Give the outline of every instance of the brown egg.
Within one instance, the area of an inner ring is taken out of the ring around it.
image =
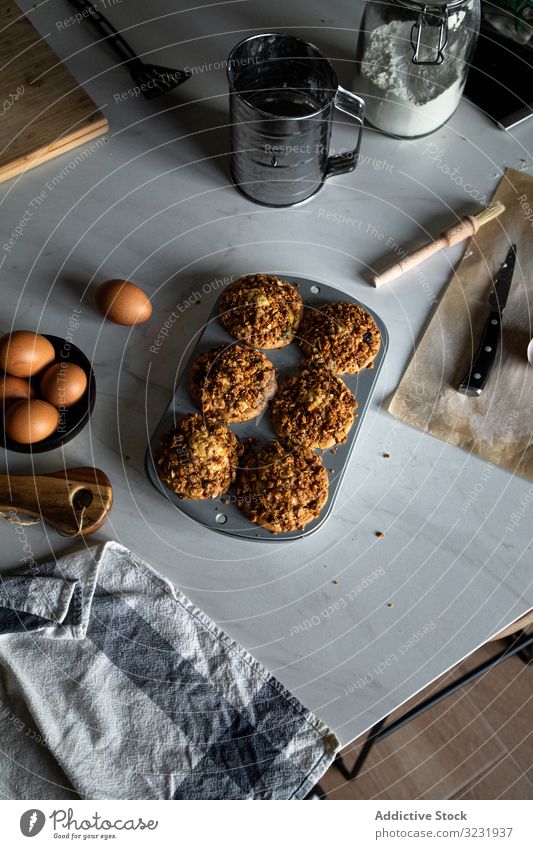
[[[135,284],[125,280],[111,280],[100,285],[96,291],[96,302],[101,312],[110,320],[121,325],[136,325],[147,321],[152,313],[152,305],[145,293]]]
[[[26,444],[38,442],[49,436],[57,429],[60,419],[58,410],[53,406],[45,401],[37,399],[17,401],[7,410],[5,418],[5,429],[8,436],[13,440],[19,443]]]
[[[40,380],[40,391],[43,398],[51,404],[58,408],[69,407],[76,403],[83,395],[87,387],[87,377],[85,371],[79,366],[73,363],[62,362],[53,364],[47,368]]]
[[[0,411],[3,406],[6,410],[14,401],[34,397],[34,390],[30,383],[27,379],[16,377],[6,374],[0,376]]]
[[[0,365],[8,374],[18,377],[30,377],[43,369],[55,359],[55,352],[51,343],[44,336],[28,331],[15,331],[10,334],[7,334],[0,339]]]

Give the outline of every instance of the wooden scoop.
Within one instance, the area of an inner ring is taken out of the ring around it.
[[[63,534],[69,536],[85,536],[99,529],[106,521],[112,505],[112,487],[108,478],[101,470],[90,467],[80,467],[36,476],[0,475],[0,511],[25,514],[46,521]]]

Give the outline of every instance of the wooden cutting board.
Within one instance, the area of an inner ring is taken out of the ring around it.
[[[107,120],[19,9],[12,0],[0,0],[0,183],[105,133],[109,129]]]
[[[527,346],[533,335],[533,314],[531,308],[533,293],[533,175],[507,168],[492,201],[500,200],[506,208],[503,214],[481,229],[469,244],[389,406],[391,414],[410,424],[477,455],[490,463],[499,465],[533,480],[533,368],[527,361]],[[507,303],[503,315],[501,344],[492,370],[481,396],[464,396],[456,390],[478,347],[489,310],[488,301],[494,279],[512,243],[517,245],[517,261]]]

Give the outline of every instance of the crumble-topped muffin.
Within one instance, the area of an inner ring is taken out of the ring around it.
[[[272,364],[263,353],[246,345],[238,343],[213,349],[200,355],[192,366],[190,377],[190,392],[194,401],[204,414],[225,422],[242,422],[260,415],[277,390],[276,372]]]
[[[328,476],[320,458],[307,448],[298,448],[288,452],[278,440],[274,440],[246,460],[237,477],[237,505],[248,519],[275,534],[304,528],[319,515],[328,498]]]
[[[162,436],[155,458],[155,465],[159,478],[182,499],[208,499],[217,497],[228,489],[235,479],[238,460],[242,450],[238,439],[224,424],[211,420],[200,414],[195,414],[184,418]]]
[[[316,358],[332,369],[337,374],[352,374],[371,366],[380,349],[380,333],[372,316],[362,307],[347,301],[341,301],[334,303],[328,303],[317,310],[307,309],[299,330],[300,343],[308,358]]]
[[[272,275],[256,274],[242,277],[231,284],[220,298],[220,320],[225,329],[235,338],[261,349],[283,348],[293,340],[303,315],[303,305],[300,295],[290,283]]]
[[[287,444],[312,448],[326,449],[346,441],[347,435],[355,419],[355,410],[358,405],[354,397],[342,379],[318,361],[311,361],[303,366],[300,372],[290,377],[282,383],[272,405],[272,422],[276,432]]]

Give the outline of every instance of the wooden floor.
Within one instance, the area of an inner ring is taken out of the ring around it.
[[[513,657],[379,743],[373,748],[359,776],[353,781],[346,781],[335,767],[331,767],[319,782],[326,800],[361,799],[533,799],[533,664],[526,665],[519,657]],[[392,718],[396,718],[435,691],[502,650],[506,644],[494,642],[484,647],[401,708]],[[343,759],[348,768],[352,766],[364,741],[360,739],[343,750]]]

